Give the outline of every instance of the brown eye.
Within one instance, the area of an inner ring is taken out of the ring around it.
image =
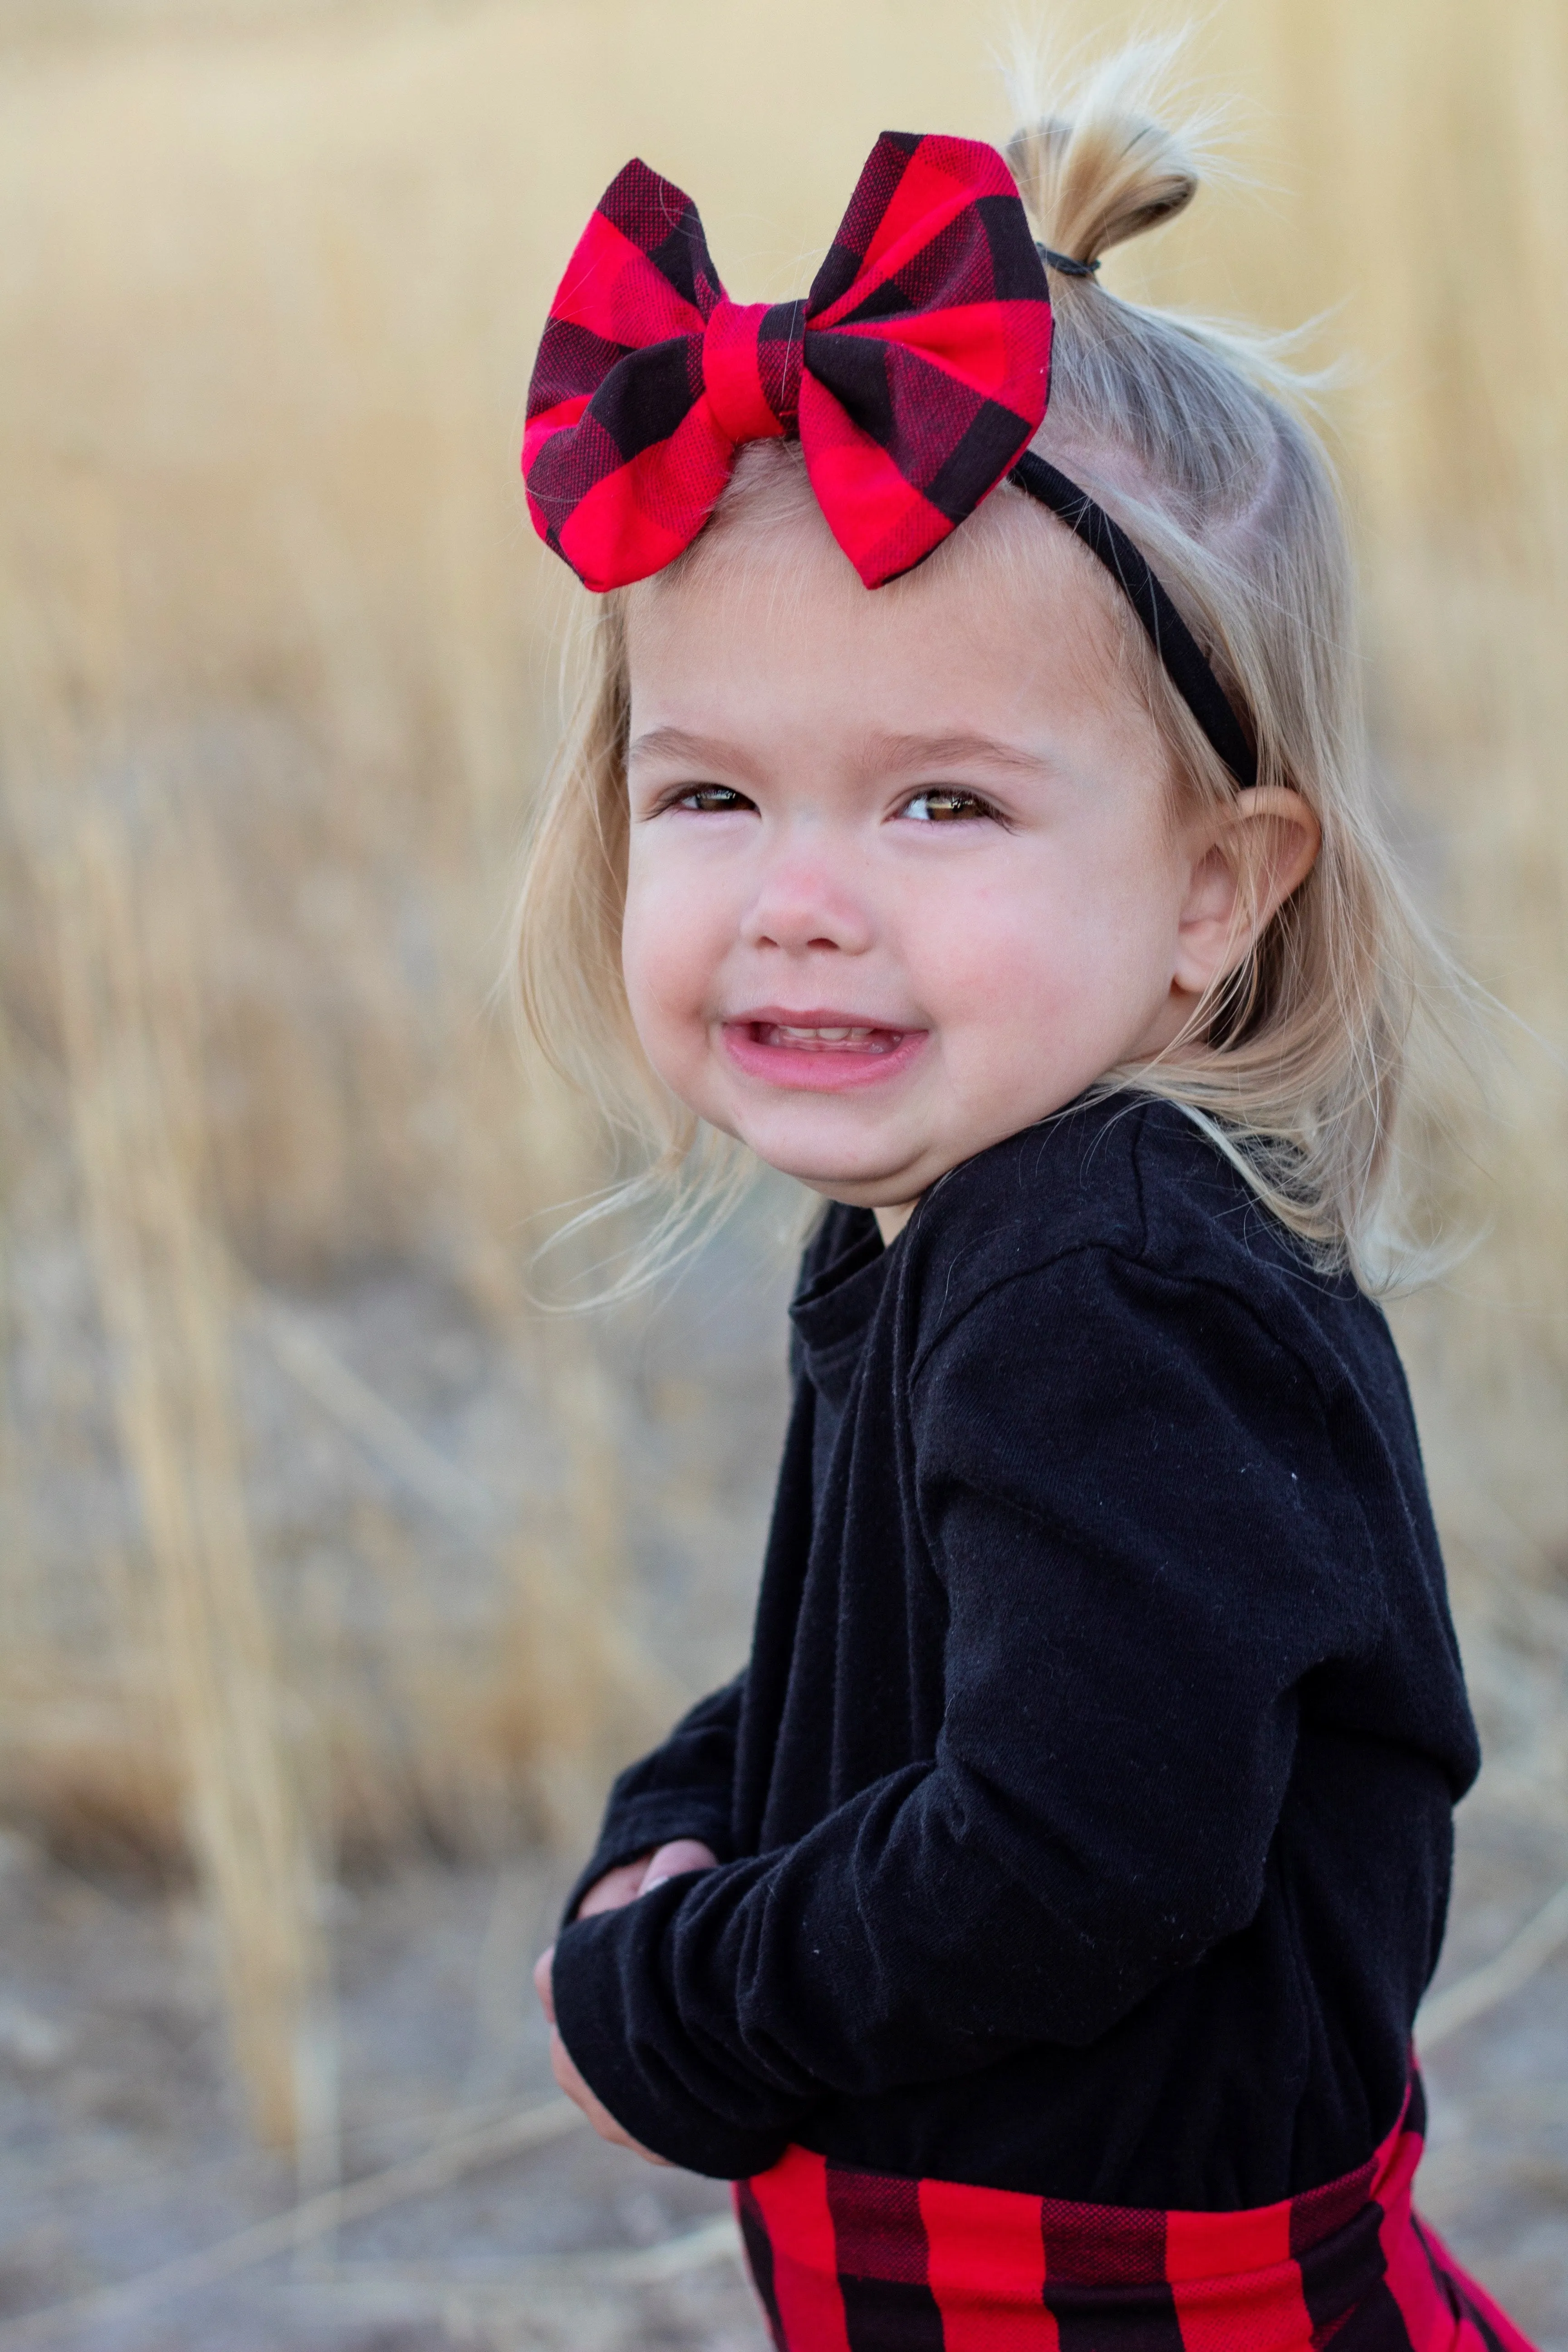
[[[731,788],[710,784],[691,788],[673,801],[669,805],[700,813],[721,813],[752,807],[753,803],[742,794]]]
[[[902,815],[922,822],[949,823],[986,817],[992,814],[990,806],[976,794],[956,788],[931,788],[913,796],[903,807]]]

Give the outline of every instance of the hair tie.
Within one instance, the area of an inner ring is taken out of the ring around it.
[[[1036,250],[1047,266],[1061,274],[1082,278],[1095,278],[1100,268],[1100,257],[1085,261],[1057,252],[1037,241]]]

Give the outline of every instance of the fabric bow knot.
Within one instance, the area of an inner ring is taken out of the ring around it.
[[[723,488],[742,443],[797,435],[812,488],[836,539],[868,588],[921,563],[1015,465],[1044,418],[1053,326],[1046,275],[1010,171],[994,148],[955,137],[884,133],[872,150],[839,231],[804,303],[736,304],[724,294],[691,200],[638,160],[626,164],[602,198],[557,289],[531,385],[522,461],[529,509],[541,537],[595,592],[628,583],[659,571],[696,538]]]

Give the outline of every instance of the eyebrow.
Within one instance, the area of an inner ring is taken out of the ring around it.
[[[868,772],[936,768],[970,761],[1022,774],[1038,775],[1047,763],[1041,756],[983,733],[965,731],[927,734],[874,730],[861,735],[856,764]],[[722,766],[738,772],[755,772],[756,762],[735,744],[695,735],[673,725],[650,729],[630,743],[628,757],[658,758]]]
[[[714,739],[695,735],[675,726],[658,726],[630,740],[627,758],[667,758],[697,767],[721,766],[740,772],[754,772],[755,763],[737,746]]]
[[[972,761],[1019,773],[1038,774],[1047,763],[1039,754],[980,732],[963,731],[928,734],[870,730],[862,739],[862,762],[868,767],[899,769],[942,766]]]

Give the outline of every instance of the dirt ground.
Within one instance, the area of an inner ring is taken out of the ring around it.
[[[568,1860],[532,1854],[489,1864],[413,1858],[333,1895],[340,2128],[338,2147],[310,2150],[304,2179],[255,2149],[237,2113],[215,1996],[213,1954],[193,1895],[71,1869],[12,1832],[0,1839],[0,2351],[37,2342],[76,2352],[761,2352],[765,2336],[737,2257],[725,2189],[601,2146],[556,2103],[529,1978],[571,1871]],[[654,1401],[637,1444],[679,1502],[639,1522],[638,1608],[647,1635],[693,1685],[719,1679],[741,1650],[783,1405],[780,1275],[738,1261],[654,1327],[633,1385]],[[1423,2201],[1428,2214],[1547,2352],[1568,2352],[1568,1940],[1512,1992],[1442,2038],[1427,2063],[1432,2118]],[[1568,1822],[1542,1799],[1516,1736],[1499,1730],[1494,1768],[1461,1812],[1456,1906],[1438,1990],[1488,1964],[1568,1878]],[[447,1336],[437,1390],[422,1398],[416,1369],[449,1309],[404,1281],[315,1308],[323,1328],[457,1459],[494,1440],[495,1368]],[[1479,1683],[1506,1697],[1511,1670],[1491,1654]],[[302,2227],[282,2235],[266,2226],[304,2196]],[[324,2201],[335,2171],[353,2200],[353,2219]]]
[[[258,2156],[235,2116],[210,1995],[208,1956],[196,1907],[93,1885],[12,1847],[8,1848],[0,1957],[2,2295],[8,2315],[76,2297],[221,2242],[291,2201],[290,2168]],[[377,2215],[214,2283],[79,2313],[47,2340],[90,2352],[400,2352],[425,2346],[677,2347],[738,2352],[764,2341],[730,2247],[727,2197],[720,2186],[650,2167],[571,2127],[520,2155],[464,2172],[446,2189],[390,2203]],[[338,1929],[344,2176],[360,2179],[471,2133],[509,2108],[554,2107],[543,2032],[528,1979],[534,1956],[548,1939],[563,1872],[526,1862],[495,1872],[424,1865],[342,1899]],[[35,2339],[2,2326],[0,2344]]]

